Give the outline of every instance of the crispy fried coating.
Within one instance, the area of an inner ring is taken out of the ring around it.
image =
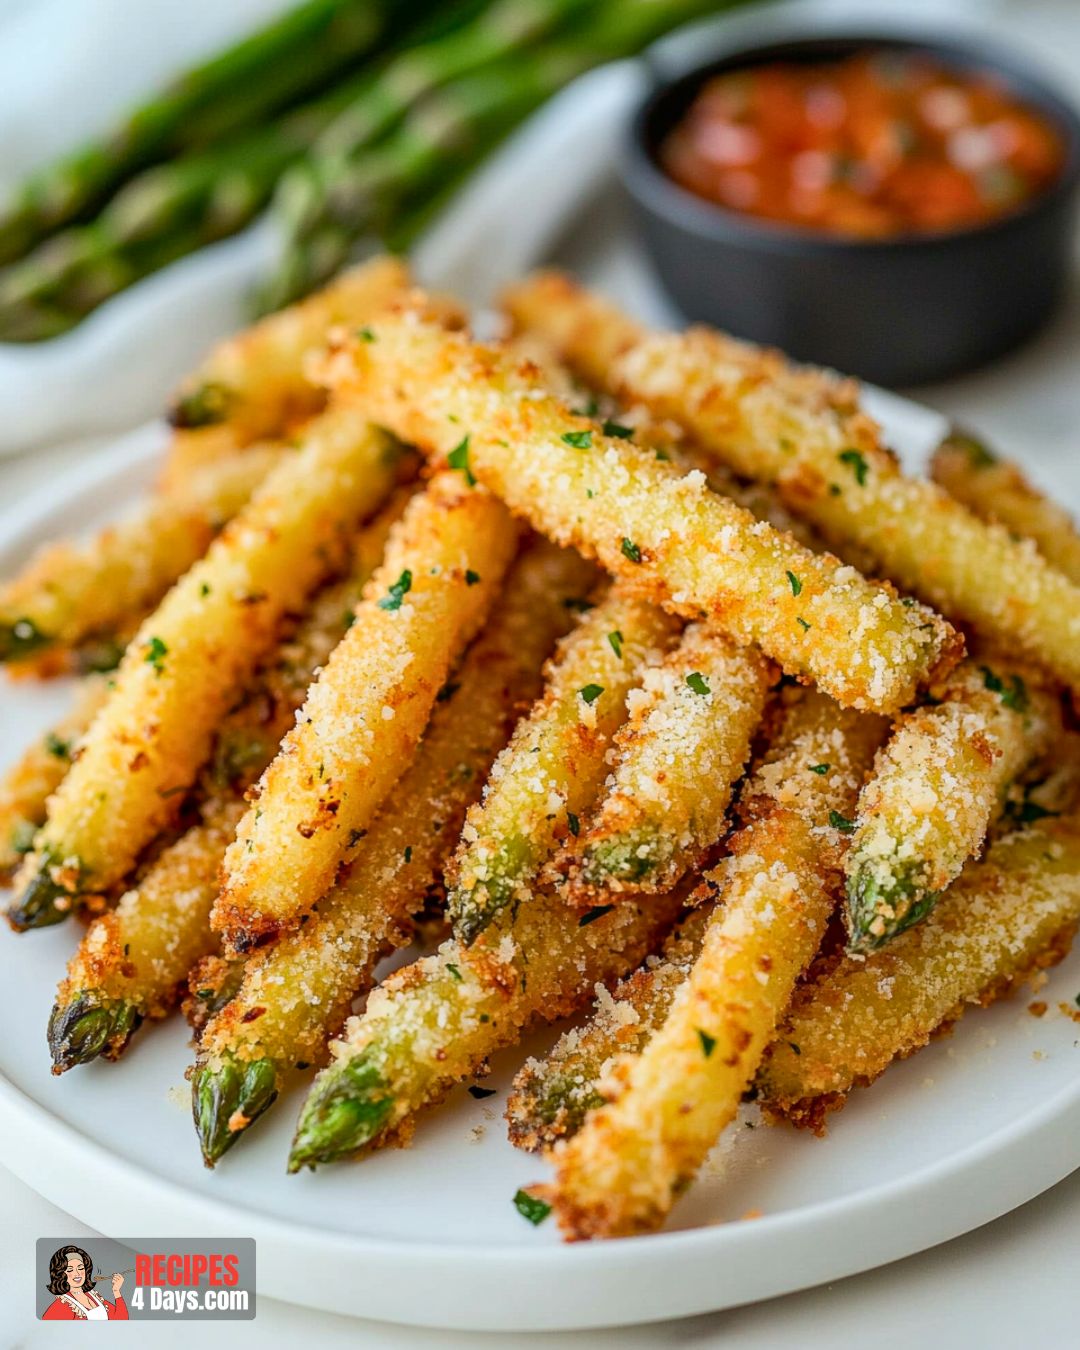
[[[696,869],[721,834],[733,788],[750,756],[751,741],[760,721],[771,676],[770,666],[755,649],[742,647],[702,625],[691,625],[663,663],[645,671],[642,687],[627,698],[629,717],[614,737],[614,767],[604,797],[577,837],[571,837],[555,866],[567,876],[564,892],[573,903],[584,904],[596,893],[626,889],[647,893],[669,891],[685,872]],[[622,645],[617,631],[608,639]]]
[[[386,498],[392,486],[398,450],[353,408],[332,408],[310,424],[304,447],[279,465],[196,565],[176,584],[133,639],[115,678],[115,687],[84,738],[80,756],[50,802],[49,813],[23,877],[74,894],[114,885],[129,871],[138,853],[173,817],[210,750],[216,724],[274,640],[281,616],[301,605],[309,591],[346,558],[349,533]]]
[[[469,487],[457,473],[438,474],[413,501],[390,540],[385,559],[368,586],[353,623],[311,689],[294,727],[252,794],[253,801],[226,856],[224,886],[213,920],[230,945],[241,951],[296,924],[329,889],[340,862],[409,763],[452,665],[483,623],[518,543],[517,530],[503,505],[484,489]]]
[[[470,943],[500,910],[531,893],[531,882],[555,845],[580,830],[580,817],[595,797],[607,771],[606,760],[612,738],[626,715],[627,700],[650,661],[656,661],[678,632],[675,623],[660,610],[615,588],[583,617],[576,630],[565,639],[549,666],[543,696],[519,723],[510,742],[495,762],[481,802],[470,810],[458,849],[447,870],[448,902],[457,935]]]
[[[759,1096],[772,1111],[820,1130],[826,1112],[841,1105],[853,1086],[873,1081],[894,1058],[911,1054],[925,1045],[939,1027],[958,1018],[969,1005],[987,1004],[1038,969],[1062,958],[1080,917],[1080,819],[1075,813],[1058,819],[1046,818],[994,842],[983,861],[970,863],[926,920],[867,958],[843,957],[825,964],[817,976],[799,989],[758,1076]]]
[[[334,388],[357,397],[376,420],[481,480],[543,533],[593,556],[641,595],[690,619],[706,617],[742,643],[757,643],[789,673],[818,684],[846,705],[891,712],[913,699],[918,686],[957,657],[960,640],[944,621],[917,604],[905,605],[888,586],[873,583],[828,555],[818,555],[708,489],[702,472],[685,473],[588,417],[574,413],[547,392],[537,369],[502,350],[471,343],[407,312],[371,326],[372,341],[344,338],[324,364],[323,375]]]
[[[647,335],[598,297],[589,296],[566,277],[544,273],[513,289],[507,301],[518,325],[535,328],[573,368],[589,372],[595,383],[630,401],[644,403],[657,418],[671,418],[739,474],[774,484],[790,507],[806,517],[842,552],[851,543],[874,559],[881,571],[953,620],[970,625],[1009,652],[1023,651],[1074,689],[1080,689],[1080,588],[1042,558],[1031,541],[1015,539],[1006,528],[980,519],[937,484],[904,475],[882,444],[878,427],[859,410],[857,385],[826,372],[795,366],[779,355],[701,328],[678,334]],[[602,354],[614,351],[618,354],[600,370]],[[599,336],[609,323],[613,334]]]
[[[817,951],[838,891],[838,832],[831,821],[834,812],[850,808],[883,730],[880,720],[844,711],[814,691],[792,706],[769,759],[752,787],[751,822],[731,839],[732,855],[708,876],[709,888],[722,897],[707,926],[700,954],[661,1027],[637,1056],[617,1061],[611,1075],[613,1100],[590,1113],[580,1131],[553,1150],[556,1178],[549,1194],[564,1235],[572,1239],[627,1235],[656,1229],[699,1168],[724,1127],[732,1120],[798,977]]]
[[[1031,540],[1048,562],[1076,585],[1080,585],[1080,533],[1069,513],[1030,483],[1017,464],[997,457],[979,438],[954,428],[933,453],[930,469],[931,478],[981,519],[999,523],[1019,538]]]

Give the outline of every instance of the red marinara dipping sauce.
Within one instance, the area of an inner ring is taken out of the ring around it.
[[[989,74],[964,73],[944,67],[929,56],[881,50],[827,63],[775,63],[721,74],[704,85],[684,117],[661,146],[660,163],[671,179],[695,194],[731,210],[782,223],[845,236],[876,238],[973,228],[1013,210],[1052,185],[1064,166],[1063,137],[1044,115],[1016,98],[1003,82]]]

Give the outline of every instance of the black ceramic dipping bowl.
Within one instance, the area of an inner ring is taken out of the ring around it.
[[[859,29],[849,24],[841,34],[798,27],[789,19],[793,35],[754,40],[740,25],[726,45],[722,28],[713,35],[708,65],[666,60],[667,72],[634,116],[621,158],[622,175],[657,271],[670,296],[689,319],[707,322],[745,338],[781,348],[792,356],[892,387],[934,380],[981,364],[1021,343],[1049,317],[1065,292],[1080,177],[1080,117],[1021,61],[978,38],[938,38]],[[1008,215],[972,229],[868,241],[852,240],[757,219],[710,203],[675,184],[659,167],[656,154],[667,133],[681,120],[702,84],[715,74],[777,61],[823,61],[870,49],[926,52],[947,68],[995,73],[1060,129],[1066,148],[1062,174],[1049,189]]]

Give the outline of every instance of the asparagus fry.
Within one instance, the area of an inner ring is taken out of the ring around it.
[[[143,165],[185,149],[209,144],[231,131],[261,123],[266,116],[309,91],[320,89],[331,76],[374,48],[402,7],[393,0],[359,3],[355,0],[307,0],[205,63],[190,70],[121,121],[109,134],[46,166],[21,185],[0,216],[0,260],[11,260],[58,226],[92,211],[123,181]]]
[[[635,888],[645,892],[667,892],[686,871],[696,869],[720,836],[733,788],[749,756],[751,739],[760,721],[770,677],[769,666],[754,649],[736,647],[729,639],[693,624],[660,667],[645,672],[643,691],[629,697],[630,718],[615,735],[615,765],[608,792],[579,836],[568,840],[566,851],[556,866],[568,874],[566,893],[575,903],[586,903],[597,892]],[[609,641],[621,646],[622,636],[618,631],[608,634]]]
[[[13,871],[23,855],[31,849],[34,836],[45,820],[47,801],[67,773],[80,740],[108,695],[107,680],[92,674],[81,683],[74,707],[69,714],[30,747],[0,780],[0,875]]]
[[[648,661],[656,658],[675,635],[675,625],[661,611],[616,589],[586,615],[576,630],[563,642],[548,672],[544,695],[518,725],[510,742],[495,764],[482,802],[470,810],[458,849],[447,870],[448,905],[458,937],[470,944],[498,913],[514,901],[528,899],[530,883],[555,845],[578,828],[579,815],[590,806],[606,774],[606,757],[613,735],[625,716],[627,700]]]
[[[446,473],[431,480],[425,492],[416,497],[391,540],[385,560],[368,587],[353,625],[310,691],[301,714],[253,794],[255,800],[226,856],[224,887],[213,921],[232,947],[241,951],[295,924],[329,888],[351,838],[365,829],[413,754],[449,669],[482,624],[518,541],[515,528],[503,505],[483,489],[468,488],[459,475]]]
[[[614,980],[635,967],[671,922],[680,905],[679,897],[650,897],[640,904],[628,902],[578,914],[557,897],[537,894],[514,909],[503,910],[471,947],[451,939],[434,954],[391,976],[370,995],[364,1016],[350,1021],[343,1038],[331,1044],[332,1062],[318,1076],[303,1106],[289,1162],[290,1171],[343,1159],[366,1147],[408,1134],[413,1113],[445,1096],[454,1083],[478,1071],[489,1055],[518,1039],[532,1022],[565,1016],[581,1006],[597,983]]]
[[[505,1114],[511,1143],[530,1152],[549,1148],[558,1140],[574,1134],[581,1127],[589,1111],[604,1104],[603,1083],[618,1054],[638,1055],[663,1023],[698,954],[711,911],[707,906],[694,909],[666,941],[662,955],[651,958],[609,993],[601,989],[593,1015],[584,1026],[569,1029],[542,1060],[528,1059],[515,1077]]]
[[[998,459],[982,441],[968,433],[953,429],[937,449],[931,461],[931,477],[982,520],[998,522],[1020,538],[1032,540],[1044,558],[1076,585],[1080,585],[1080,534],[1068,512],[1033,487],[1016,464]]]
[[[970,1004],[987,1004],[1039,969],[1062,958],[1080,916],[1080,818],[1075,814],[1059,819],[1045,819],[995,842],[984,861],[970,864],[926,920],[868,958],[843,957],[800,989],[759,1073],[759,1095],[770,1109],[820,1132],[825,1113],[842,1105],[851,1087],[874,1080],[895,1057],[909,1055],[926,1044],[941,1025],[957,1019]]]
[[[390,528],[405,503],[400,493],[358,537],[349,576],[322,589],[308,612],[254,677],[237,707],[219,724],[211,757],[201,777],[201,819],[153,863],[145,876],[121,900],[117,908],[94,921],[72,959],[54,1002],[49,1034],[56,1074],[100,1055],[117,1059],[143,1018],[162,1018],[173,1008],[190,969],[218,948],[210,926],[210,908],[218,892],[222,859],[244,810],[244,792],[275,752],[317,668],[327,658],[346,627],[351,606],[380,560]]]
[[[397,453],[386,436],[372,429],[355,410],[334,408],[311,424],[304,447],[274,470],[250,502],[145,622],[128,649],[116,677],[116,687],[87,734],[80,757],[52,799],[48,819],[21,874],[22,892],[8,914],[16,929],[60,921],[70,911],[74,896],[111,887],[128,872],[141,849],[171,820],[210,750],[213,728],[273,640],[280,619],[342,560],[347,533],[390,492]]]
[[[657,1228],[735,1113],[797,980],[821,941],[835,897],[835,830],[827,823],[839,811],[850,810],[883,728],[879,721],[841,710],[815,691],[795,704],[751,792],[751,823],[732,840],[733,856],[710,874],[709,882],[724,894],[707,927],[699,957],[662,1026],[637,1057],[615,1065],[624,1089],[613,1101],[590,1114],[580,1131],[555,1149],[556,1180],[550,1195],[561,1227],[570,1239],[625,1235]]]
[[[202,469],[177,492],[152,499],[142,513],[127,523],[104,529],[85,548],[63,542],[46,546],[24,569],[0,589],[0,660],[19,660],[55,645],[73,646],[93,635],[111,636],[135,618],[139,620],[202,554],[221,527],[244,506],[251,494],[283,454],[280,447],[270,445],[230,456]]]
[[[117,1059],[144,1018],[166,1017],[191,966],[216,946],[208,923],[210,907],[217,890],[222,855],[243,809],[242,800],[236,798],[190,829],[154,862],[143,879],[122,897],[116,908],[95,919],[68,966],[67,978],[60,984],[47,1031],[55,1074],[96,1058]]]
[[[193,1080],[194,1115],[205,1159],[212,1166],[270,1102],[268,1083],[275,1093],[292,1065],[323,1062],[327,1040],[341,1025],[384,945],[401,945],[428,890],[437,884],[440,864],[459,833],[466,806],[474,799],[496,753],[508,734],[518,706],[539,691],[541,665],[556,637],[570,622],[564,602],[588,582],[589,568],[581,559],[545,546],[528,550],[512,572],[489,624],[471,648],[454,680],[453,693],[437,705],[415,760],[398,785],[392,804],[382,811],[352,857],[345,874],[321,901],[305,926],[249,959],[238,993],[205,1028]],[[255,1085],[259,1098],[253,1102],[245,1089]]]
[[[198,429],[227,421],[245,441],[279,433],[289,418],[316,409],[320,394],[305,375],[305,356],[324,341],[327,330],[335,324],[366,321],[409,283],[407,267],[399,260],[383,256],[343,273],[333,283],[304,302],[268,318],[219,344],[193,374],[184,381],[169,410],[170,422],[179,429]]]
[[[1057,700],[1035,682],[1039,675],[1023,677],[1014,666],[996,661],[993,666],[969,659],[956,669],[944,686],[935,689],[936,703],[904,714],[861,795],[856,820],[842,824],[853,835],[845,866],[847,879],[845,915],[851,951],[865,953],[889,941],[906,928],[922,920],[971,856],[980,850],[992,818],[1003,807],[1008,786],[1029,763],[1046,750],[1062,729]]]
[[[407,314],[374,326],[371,341],[347,340],[325,361],[325,377],[338,389],[360,393],[371,416],[435,454],[453,456],[538,529],[595,557],[642,595],[692,619],[706,615],[742,643],[757,643],[789,672],[815,681],[844,704],[889,712],[913,699],[916,688],[942,666],[952,665],[960,639],[943,621],[919,606],[908,607],[886,587],[873,584],[827,555],[818,556],[707,489],[701,473],[682,474],[624,438],[605,434],[595,420],[572,413],[546,391],[534,368],[494,349],[474,345]]]
[[[969,624],[1007,651],[1023,651],[1076,690],[1080,688],[1080,589],[1038,556],[1032,544],[1014,540],[1004,528],[983,522],[934,483],[906,477],[881,442],[878,427],[858,409],[855,384],[823,372],[794,367],[778,355],[700,328],[683,334],[646,335],[598,299],[585,296],[567,278],[548,275],[516,287],[508,301],[518,323],[537,328],[573,367],[588,371],[602,386],[679,423],[739,474],[774,484],[787,502],[841,549],[850,543],[872,556],[887,575],[954,620]],[[618,353],[605,365],[605,353]]]

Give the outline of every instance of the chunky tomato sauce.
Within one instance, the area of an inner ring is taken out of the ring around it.
[[[1044,115],[1021,101],[995,76],[951,71],[924,54],[872,51],[829,63],[778,63],[722,74],[708,82],[661,148],[660,161],[667,174],[689,191],[729,209],[770,220],[843,235],[872,238],[975,227],[1012,210],[1050,186],[1062,169],[1065,150],[1060,133]]]

